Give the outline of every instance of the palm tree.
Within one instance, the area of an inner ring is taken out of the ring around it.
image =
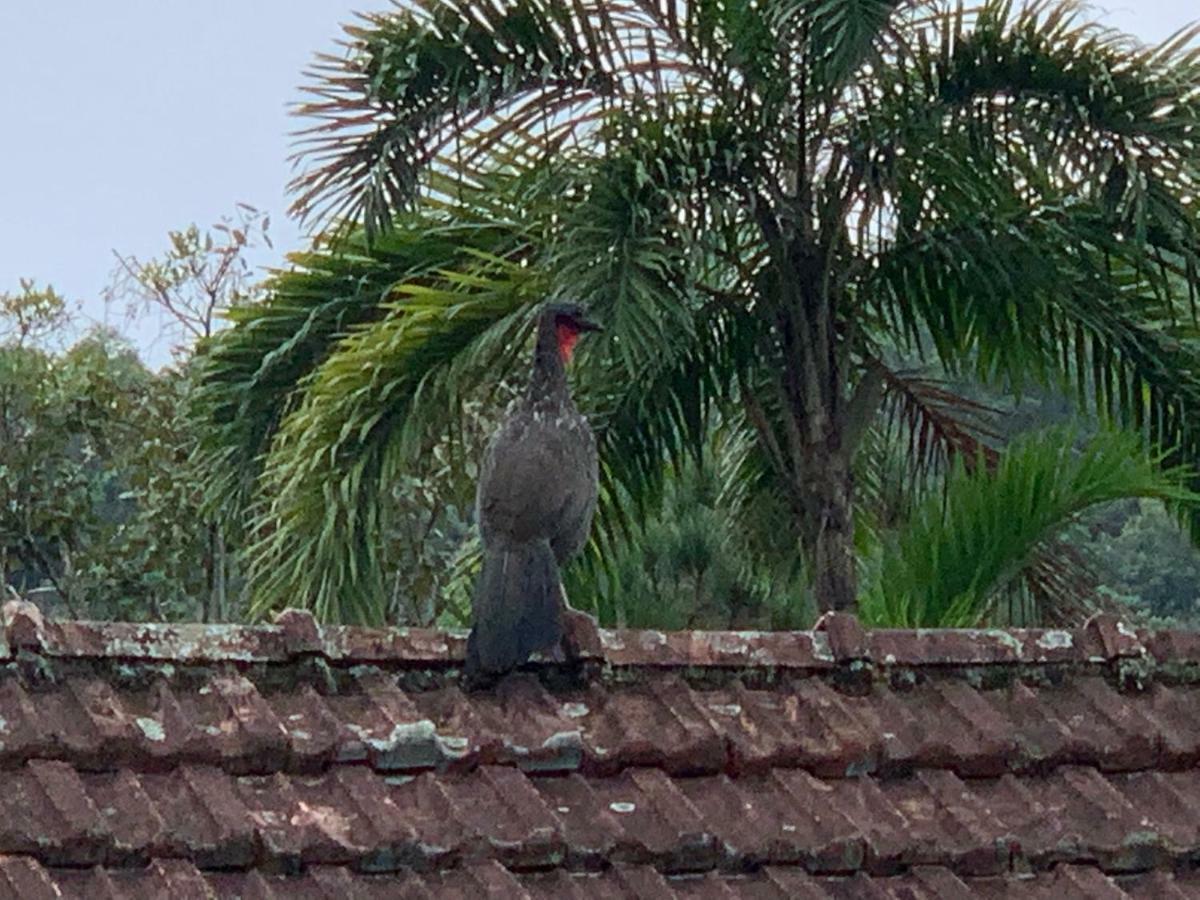
[[[508,378],[533,304],[551,294],[589,302],[613,336],[581,361],[581,392],[598,424],[606,470],[597,554],[620,526],[615,497],[654,498],[666,459],[699,445],[713,408],[751,428],[763,481],[785,502],[821,608],[851,609],[857,600],[855,460],[883,411],[913,424],[917,457],[974,453],[981,438],[947,417],[957,403],[890,365],[899,352],[1016,392],[1031,381],[1060,385],[1182,462],[1200,457],[1200,361],[1190,340],[1197,286],[1200,62],[1192,30],[1152,48],[1086,20],[1079,4],[987,2],[976,7],[880,0],[496,0],[414,0],[349,27],[346,55],[321,58],[311,75],[295,207],[335,235],[276,278],[267,304],[237,313],[238,324],[211,347],[209,384],[219,491],[243,490],[254,513],[256,581],[266,607],[307,596],[322,614],[377,619],[379,486],[418,458],[424,441],[453,423],[460,398]]]

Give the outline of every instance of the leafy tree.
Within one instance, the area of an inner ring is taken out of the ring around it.
[[[247,252],[267,237],[268,219],[253,208],[241,204],[236,215],[203,232],[194,226],[169,234],[170,248],[159,258],[146,260],[118,255],[121,268],[107,299],[128,301],[132,312],[156,306],[168,314],[175,337],[186,341],[175,349],[178,366],[153,374],[115,333],[96,328],[59,353],[46,348],[67,345],[67,335],[78,334],[65,300],[53,290],[22,280],[20,293],[0,295],[0,576],[11,589],[37,594],[40,589],[73,616],[222,619],[237,614],[230,588],[239,588],[240,576],[227,551],[223,532],[201,506],[206,475],[193,458],[198,428],[189,413],[193,384],[187,343],[212,335],[223,308],[249,302],[256,297]]]
[[[173,348],[179,358],[187,358],[194,342],[210,337],[222,322],[221,316],[226,310],[254,301],[258,294],[258,282],[247,254],[261,243],[270,247],[270,216],[245,203],[238,203],[233,216],[226,216],[203,232],[195,223],[184,229],[167,232],[169,247],[160,257],[143,260],[114,251],[118,264],[117,274],[108,292],[109,300],[124,299],[131,317],[152,309],[157,309],[168,315],[170,335],[181,342]]]
[[[0,345],[0,582],[35,597],[39,588],[50,587],[48,606],[76,617],[144,619],[195,618],[207,596],[208,571],[203,531],[195,527],[200,494],[187,462],[191,426],[180,410],[182,379],[174,373],[156,375],[146,370],[129,347],[110,332],[93,331],[59,354],[11,341]]]
[[[176,404],[164,412],[163,425],[169,425],[182,440],[176,475],[194,492],[207,475],[194,467],[189,458],[197,434],[186,412],[191,402],[193,384],[191,358],[196,344],[209,338],[224,324],[227,311],[255,302],[260,297],[260,284],[251,265],[250,253],[263,243],[270,248],[269,215],[248,204],[238,202],[233,213],[204,230],[195,225],[168,232],[168,247],[160,256],[144,259],[114,251],[119,267],[107,294],[108,302],[124,302],[131,318],[154,309],[165,315],[167,323],[162,333],[177,343],[171,347],[179,372],[167,376]],[[225,618],[234,612],[235,601],[230,597],[229,582],[235,567],[227,544],[228,518],[224,527],[215,512],[209,512],[189,527],[202,527],[205,536],[202,557],[208,582],[199,614],[206,621]],[[198,513],[194,496],[185,505]],[[160,499],[152,492],[147,500]]]
[[[70,315],[66,300],[50,286],[40,289],[32,279],[20,279],[20,292],[0,294],[0,321],[4,326],[0,335],[7,343],[20,347],[28,346],[62,328],[68,320]]]
[[[823,609],[856,604],[856,473],[885,413],[911,425],[913,465],[952,457],[977,438],[953,420],[954,398],[932,394],[889,365],[889,351],[922,356],[1011,392],[1036,382],[1066,385],[1095,410],[1133,428],[1174,462],[1197,460],[1200,377],[1187,304],[1200,282],[1196,251],[1200,58],[1191,31],[1151,48],[1087,21],[1077,3],[961,6],[881,0],[647,0],[623,4],[513,0],[481,6],[452,0],[420,0],[351,28],[349,55],[318,62],[296,207],[317,217],[340,217],[339,239],[294,258],[298,269],[277,278],[265,305],[239,313],[236,328],[213,342],[206,385],[217,496],[238,495],[255,514],[254,576],[263,609],[305,598],[324,616],[378,621],[386,603],[377,542],[389,516],[378,496],[417,460],[422,443],[454,426],[463,398],[509,376],[536,301],[561,293],[590,303],[612,333],[580,361],[581,394],[599,429],[605,481],[592,561],[609,561],[629,519],[622,496],[644,511],[662,496],[664,461],[698,449],[714,410],[753,429],[755,461],[784,504]]]
[[[1180,530],[1174,517],[1163,504],[1152,500],[1130,500],[1098,510],[1074,523],[1065,537],[1096,574],[1099,595],[1109,600],[1126,618],[1166,627],[1197,627],[1200,623],[1200,553]]]

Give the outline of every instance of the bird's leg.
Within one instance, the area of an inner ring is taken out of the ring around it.
[[[560,586],[560,595],[563,636],[561,647],[568,659],[577,660],[584,656],[598,656],[602,654],[602,647],[597,620],[594,616],[573,608],[568,603],[565,588]]]
[[[573,607],[569,604],[565,588],[565,585],[560,583],[559,587],[560,591],[560,602],[564,614],[569,614],[575,611]]]
[[[596,618],[588,613],[575,609],[569,605],[564,587],[560,584],[559,597],[560,614],[562,626],[562,636],[558,643],[542,651],[547,661],[559,664],[575,661],[584,656],[598,656],[602,650]]]

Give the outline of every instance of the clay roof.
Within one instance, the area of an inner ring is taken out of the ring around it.
[[[863,632],[854,619],[834,615],[813,632],[735,633],[604,631],[584,638],[581,669],[539,663],[487,690],[466,693],[457,683],[464,635],[440,631],[322,628],[297,612],[263,627],[44,622],[28,604],[8,604],[0,647],[0,898],[210,897],[723,898],[1200,897],[1200,634],[1138,631],[1102,616],[1078,630]]]

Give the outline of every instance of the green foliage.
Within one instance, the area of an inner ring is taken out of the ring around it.
[[[186,464],[192,426],[179,412],[187,381],[175,373],[155,375],[146,370],[128,347],[108,332],[91,332],[65,352],[54,353],[9,342],[0,346],[0,581],[23,593],[50,587],[53,599],[74,617],[141,619],[197,618],[208,589],[206,532],[198,526],[198,477]]]
[[[494,257],[480,257],[465,271],[440,273],[440,284],[430,286],[408,283],[391,288],[396,301],[384,305],[386,317],[373,327],[356,330],[339,341],[337,348],[307,379],[304,396],[281,422],[262,476],[269,505],[262,514],[272,525],[252,547],[251,579],[258,585],[260,609],[270,609],[299,590],[323,618],[335,612],[354,621],[380,623],[382,614],[377,600],[385,594],[377,538],[387,526],[387,509],[380,506],[380,486],[396,483],[419,455],[424,435],[411,425],[439,418],[454,421],[462,395],[461,353],[470,346],[483,355],[502,356],[523,311],[540,288],[537,271]],[[345,605],[346,598],[359,598],[355,605]]]
[[[688,457],[665,477],[661,501],[657,508],[630,515],[631,529],[615,541],[602,567],[575,567],[566,585],[573,602],[594,608],[603,624],[624,627],[735,629],[782,629],[803,627],[813,620],[815,609],[787,521],[790,512],[753,476],[753,435],[743,427],[728,424],[710,429],[699,457]]]
[[[1108,505],[1082,518],[1069,529],[1065,538],[1078,552],[1095,573],[1100,595],[1109,600],[1127,617],[1144,624],[1165,627],[1200,627],[1200,553],[1162,503],[1149,500],[1131,500]]]
[[[208,348],[201,411],[209,419],[214,498],[247,521],[258,612],[300,599],[326,618],[377,622],[392,614],[381,539],[396,523],[385,488],[420,469],[421,453],[452,439],[465,397],[486,401],[485,385],[510,381],[532,307],[545,296],[585,301],[610,332],[582,355],[575,376],[581,404],[597,424],[603,463],[600,515],[585,569],[602,606],[618,565],[665,502],[703,516],[700,499],[664,476],[701,451],[714,416],[752,429],[756,475],[784,508],[785,546],[803,548],[821,605],[853,602],[855,521],[884,532],[908,514],[879,523],[857,506],[852,470],[873,471],[860,452],[910,450],[909,470],[934,487],[956,457],[969,458],[987,442],[956,418],[969,410],[950,393],[905,389],[888,356],[931,358],[951,375],[970,375],[1010,394],[1039,384],[1069,387],[1093,413],[1127,426],[1173,463],[1199,460],[1200,369],[1190,300],[1198,287],[1195,127],[1200,124],[1200,54],[1188,36],[1148,49],[1086,21],[1078,4],[949,8],[844,0],[735,4],[713,1],[629,4],[418,0],[350,27],[348,56],[318,62],[296,208],[329,221],[334,235],[273,281],[268,302],[248,309]],[[908,441],[877,416],[881,397],[908,432]],[[653,541],[688,544],[683,534],[659,531]]]
[[[993,471],[982,459],[970,469],[958,458],[947,480],[944,495],[927,498],[898,538],[884,545],[871,585],[861,601],[860,612],[866,622],[908,627],[960,627],[977,625],[988,616],[1001,591],[1011,586],[1034,561],[1038,550],[1062,532],[1081,512],[1098,504],[1129,497],[1147,497],[1176,503],[1196,501],[1196,496],[1181,486],[1184,471],[1160,467],[1161,460],[1147,456],[1135,436],[1114,432],[1095,435],[1077,452],[1073,432],[1058,430],[1019,439],[1003,453]]]
[[[434,287],[444,284],[440,272],[469,272],[487,255],[519,261],[528,246],[521,224],[502,210],[486,207],[476,210],[458,206],[458,222],[433,210],[414,216],[369,247],[361,235],[339,244],[335,252],[318,248],[291,255],[293,269],[275,274],[268,282],[268,295],[263,302],[231,309],[228,314],[235,328],[200,346],[204,378],[197,395],[197,409],[209,422],[203,445],[203,459],[214,475],[208,489],[211,509],[236,528],[251,497],[272,435],[295,398],[295,391],[351,332],[388,318],[387,305],[402,294],[403,285]]]
[[[221,527],[202,507],[207,472],[194,458],[200,431],[190,412],[195,385],[185,346],[177,349],[178,368],[151,373],[115,333],[94,329],[68,347],[75,325],[61,295],[22,280],[20,293],[0,295],[0,536],[0,579],[9,588],[26,593],[58,612],[87,617],[220,619],[241,614],[233,597],[241,581]],[[246,251],[267,238],[268,217],[241,204],[236,215],[203,232],[195,227],[169,233],[169,250],[150,261],[117,255],[122,268],[106,299],[129,301],[132,312],[158,306],[168,316],[175,333],[192,341],[212,334],[220,309],[252,301],[256,295]]]
[[[32,279],[20,279],[20,292],[0,294],[0,321],[5,327],[0,332],[0,337],[17,346],[24,346],[46,336],[62,327],[69,316],[66,300],[50,286],[40,289]]]

